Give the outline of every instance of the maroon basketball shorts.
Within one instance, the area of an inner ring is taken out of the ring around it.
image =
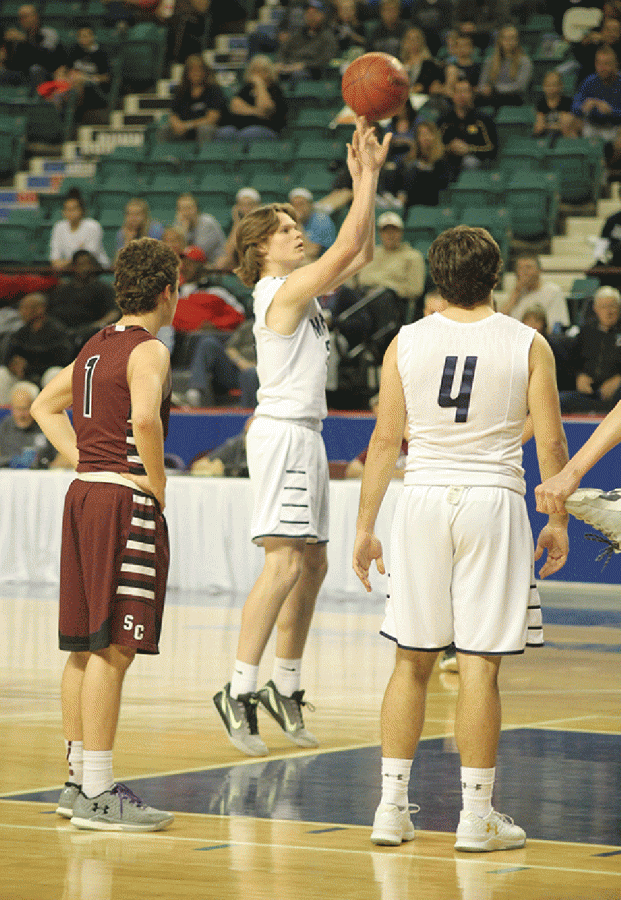
[[[156,501],[148,494],[114,483],[81,481],[77,478],[70,486],[66,496],[63,521],[61,551],[59,649],[71,651],[97,651],[114,644],[133,648],[139,653],[157,654],[169,561],[168,527]]]

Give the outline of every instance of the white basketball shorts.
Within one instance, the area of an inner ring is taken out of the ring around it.
[[[310,543],[322,543],[328,541],[329,507],[329,471],[324,441],[320,432],[290,421],[258,416],[252,422],[247,435],[247,453],[249,472],[254,494],[254,506],[251,527],[252,540],[261,546],[265,537],[279,537],[300,539]]]
[[[445,648],[453,641],[459,651],[486,655],[522,653],[526,645],[543,645],[540,598],[534,579],[534,553],[532,535],[523,496],[507,488],[487,487],[406,486],[398,502],[391,531],[390,591],[381,633],[406,649],[435,651]]]

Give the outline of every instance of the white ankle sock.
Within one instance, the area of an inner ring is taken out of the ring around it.
[[[408,791],[410,774],[412,763],[412,759],[382,758],[382,794],[381,799],[383,803],[394,804],[401,808],[408,809]]]
[[[275,658],[272,678],[278,691],[284,696],[291,697],[294,692],[300,690],[301,680],[301,671],[302,659],[293,659]]]
[[[83,781],[83,741],[73,741],[64,740],[67,760],[69,769],[68,782],[81,786]]]
[[[230,693],[233,698],[237,698],[241,694],[253,693],[257,690],[259,666],[249,664],[236,660],[231,681]]]
[[[105,791],[110,790],[114,783],[112,761],[112,750],[100,751],[90,751],[84,750],[83,757],[84,762],[83,781],[82,791],[88,797],[94,797]]]
[[[484,769],[461,767],[462,801],[464,811],[474,813],[481,817],[487,816],[492,808],[491,800],[495,778],[495,768]]]

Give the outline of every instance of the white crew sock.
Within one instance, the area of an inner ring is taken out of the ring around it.
[[[84,750],[83,756],[84,764],[82,791],[87,797],[91,798],[111,789],[114,784],[112,761],[112,750],[100,751],[90,751]]]
[[[69,769],[68,782],[81,786],[83,781],[83,741],[74,741],[64,740],[67,760]]]
[[[484,769],[461,767],[462,801],[464,811],[473,813],[484,818],[492,811],[491,799],[495,778],[495,768]]]
[[[388,758],[382,757],[382,794],[381,799],[382,803],[394,804],[401,808],[408,809],[408,791],[412,760],[408,759]]]
[[[272,679],[279,693],[290,698],[294,692],[300,690],[301,680],[301,671],[302,659],[293,659],[275,658],[274,663]]]
[[[255,693],[257,689],[259,666],[249,664],[236,660],[232,677],[230,692],[232,697],[236,698],[243,694],[251,693]]]

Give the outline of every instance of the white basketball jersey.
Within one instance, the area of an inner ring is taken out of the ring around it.
[[[254,328],[257,352],[257,368],[260,386],[257,396],[258,402],[255,414],[290,420],[320,423],[327,415],[326,395],[327,363],[329,351],[329,338],[328,329],[316,299],[310,300],[306,311],[294,333],[287,336],[280,335],[266,326],[266,315],[275,294],[285,281],[285,277],[265,277],[258,282],[253,292],[255,321]]]
[[[529,353],[535,331],[510,317],[497,313],[477,322],[457,322],[435,313],[401,329],[398,338],[398,368],[403,385],[410,436],[404,484],[485,485],[506,487],[524,494],[521,437],[527,413],[527,395],[529,376]]]

